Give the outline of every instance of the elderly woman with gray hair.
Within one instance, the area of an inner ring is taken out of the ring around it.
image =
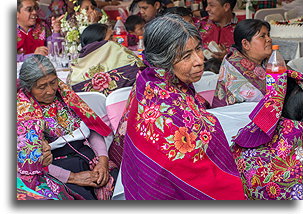
[[[205,111],[208,103],[196,93],[192,83],[200,80],[203,73],[203,64],[204,60],[199,33],[195,27],[177,15],[168,14],[154,19],[147,24],[145,29],[144,40],[145,49],[144,56],[147,67],[138,75],[135,86],[133,87],[125,113],[120,122],[115,139],[110,149],[110,155],[115,158],[116,164],[120,165],[123,148],[122,177],[126,199],[133,200],[195,200],[199,199],[208,200],[219,199],[223,200],[230,199],[238,200],[245,198],[240,178],[225,136],[218,120],[215,116]]]
[[[58,78],[54,67],[47,57],[40,55],[33,55],[26,60],[21,67],[19,79],[19,87],[17,93],[17,162],[18,176],[26,186],[47,198],[64,199],[72,199],[69,194],[62,194],[60,193],[72,192],[77,195],[76,199],[86,199],[90,200],[99,199],[109,199],[112,192],[114,179],[109,173],[109,162],[105,143],[102,136],[107,136],[112,130],[79,98],[80,97]],[[52,156],[53,160],[51,164],[43,164],[42,145],[49,144],[51,148]]]

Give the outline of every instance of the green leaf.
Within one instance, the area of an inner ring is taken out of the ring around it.
[[[197,142],[196,140],[196,145],[195,149],[197,149],[201,147],[202,146],[202,142],[203,141],[199,140]]]
[[[165,137],[165,138],[168,143],[173,144],[174,142],[173,137],[174,139],[174,135],[169,135],[171,136]]]
[[[180,152],[179,151],[173,160],[174,161],[175,160],[184,158],[185,154],[184,154]]]
[[[164,121],[162,117],[158,117],[155,122],[156,127],[159,128],[163,133],[164,131]]]
[[[271,176],[272,177],[274,173],[272,172],[271,172],[265,177],[267,178],[265,178],[263,183],[267,183],[271,180]]]
[[[139,114],[143,114],[144,110],[144,109],[143,105],[138,104],[138,112]]]
[[[170,106],[165,104],[166,103],[161,103],[160,108],[160,112],[162,112],[162,113],[167,111],[168,110]]]
[[[290,175],[290,171],[286,171],[283,175],[283,179],[285,180],[289,179]]]
[[[117,82],[113,80],[109,82],[109,84],[108,89],[112,90],[117,88],[118,87],[116,83]]]

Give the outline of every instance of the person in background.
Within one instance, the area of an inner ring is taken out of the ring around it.
[[[194,24],[193,17],[191,10],[188,9],[184,7],[169,7],[171,8],[166,8],[158,13],[157,16],[162,16],[169,13],[171,14],[175,14],[180,15],[183,19],[184,17],[184,20],[192,24]]]
[[[38,3],[34,0],[18,0],[17,3],[17,61],[20,62],[24,61],[25,59],[33,54],[40,54],[45,56],[48,55],[48,49],[46,46],[46,41],[58,42],[60,41],[59,37],[61,36],[60,31],[60,21],[63,17],[63,16],[56,18],[52,17],[52,26],[53,34],[48,25],[44,21],[40,20],[37,13],[39,8]]]
[[[252,1],[252,6],[255,11],[255,12],[259,10],[259,9],[272,8],[276,8],[277,4],[277,0],[267,0],[263,1],[257,0],[259,1]]]
[[[280,78],[274,93],[267,93],[263,99],[258,104],[251,114],[250,117],[252,121],[238,132],[237,136],[233,139],[234,143],[231,147],[239,172],[240,172],[246,195],[251,200],[303,200],[303,150],[302,146],[303,138],[303,74],[292,70],[287,70]]]
[[[64,188],[68,187],[80,195],[85,199],[89,200],[104,199],[110,199],[114,184],[114,179],[117,175],[117,171],[114,164],[109,161],[106,147],[103,136],[107,136],[111,133],[111,129],[98,117],[80,97],[58,78],[54,67],[48,58],[42,55],[33,55],[24,61],[21,68],[19,78],[19,87],[17,91],[17,143],[18,171],[23,182],[29,187],[35,189],[43,173],[38,159],[41,154],[40,150],[42,141],[50,145],[53,158],[53,162],[44,170],[50,175],[64,183]],[[46,178],[47,185],[55,190],[59,186]]]
[[[203,72],[203,66],[204,58],[201,45],[201,40],[198,30],[192,25],[176,14],[168,14],[154,19],[145,25],[144,42],[145,48],[144,57],[147,68],[139,74],[129,97],[128,104],[119,125],[115,139],[110,148],[110,153],[119,162],[119,156],[123,154],[121,172],[126,200],[240,200],[245,198],[240,178],[225,136],[218,120],[215,116],[205,111],[208,103],[194,91],[193,83],[201,79]],[[113,151],[122,151],[119,155]]]
[[[126,20],[124,24],[125,24],[125,27],[128,33],[127,37],[128,39],[128,46],[132,47],[133,46],[137,46],[139,40],[139,36],[143,36],[144,32],[145,21],[141,16],[137,15],[130,15]]]
[[[283,9],[287,10],[291,10],[296,8],[297,16],[298,17],[302,17],[303,15],[303,0],[294,0],[290,2],[282,2],[282,5]]]
[[[270,56],[272,52],[272,40],[270,37],[270,25],[266,21],[255,19],[247,19],[239,22],[236,27],[234,33],[234,41],[236,42],[224,59],[220,68],[219,77],[212,105],[212,107],[219,107],[244,102],[258,102],[262,99],[266,92],[266,70],[265,72],[266,61]]]
[[[142,18],[147,22],[148,22],[156,17],[157,13],[161,10],[163,6],[160,0],[133,0],[133,1],[130,6],[130,11],[135,10],[133,9],[137,7],[140,9],[138,10]]]
[[[102,93],[106,96],[116,89],[123,87],[131,86],[135,83],[136,76],[141,67],[145,67],[140,59],[131,51],[127,48],[116,43],[110,40],[112,36],[112,29],[104,24],[95,23],[86,27],[80,37],[80,40],[82,48],[78,59],[77,60],[77,64],[71,66],[72,72],[70,78],[70,83],[72,86],[74,91],[93,91]]]
[[[116,6],[120,4],[120,3],[119,1],[115,1],[115,0],[114,1],[110,0],[105,1],[101,0],[96,0],[97,6],[97,7],[101,9],[106,6]]]
[[[236,0],[207,0],[207,4],[206,11],[208,12],[208,16],[198,20],[196,24],[200,31],[201,36],[203,41],[203,45],[204,49],[208,49],[208,44],[212,41],[216,42],[219,46],[220,51],[216,52],[213,52],[212,57],[217,58],[222,60],[227,53],[229,49],[234,42],[233,35],[234,29],[238,21],[234,13],[233,14],[233,9],[236,4]]]

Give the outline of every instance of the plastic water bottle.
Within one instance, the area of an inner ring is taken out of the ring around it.
[[[287,68],[286,67],[285,62],[281,54],[278,50],[279,50],[279,46],[277,45],[273,45],[272,47],[273,51],[268,61],[266,68],[266,87],[267,91],[273,90],[274,89],[274,85],[277,83],[279,76],[285,72]]]
[[[122,21],[122,19],[119,15],[117,18],[117,21],[114,27],[114,35],[113,35],[117,40],[118,43],[126,47],[128,47],[127,34],[126,28],[125,27]]]
[[[137,46],[138,57],[142,60],[143,60],[142,53],[144,50],[144,45],[143,36],[139,36],[138,47]]]

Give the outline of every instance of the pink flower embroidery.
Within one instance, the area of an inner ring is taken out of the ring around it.
[[[201,139],[203,144],[208,144],[209,142],[212,138],[211,134],[209,133],[211,132],[209,132],[205,130],[201,132],[200,135],[200,139]]]
[[[255,67],[254,72],[254,73],[259,79],[264,80],[266,76],[266,72],[263,68],[259,67]]]
[[[93,76],[92,80],[92,84],[94,89],[99,91],[103,91],[104,89],[108,88],[109,84],[109,82],[113,79],[111,79],[109,74],[107,73],[103,73],[99,72],[101,73],[97,73]]]
[[[288,142],[282,139],[278,142],[277,152],[278,156],[283,157],[281,158],[285,158],[286,156],[290,151],[291,145],[288,144]]]
[[[183,121],[184,122],[186,127],[191,128],[194,122],[194,117],[192,113],[188,111],[184,111],[184,114],[181,116],[184,118]]]
[[[283,123],[282,128],[283,126],[282,132],[283,134],[287,134],[291,133],[293,128],[294,128],[294,125],[292,121],[290,120],[284,120]]]
[[[165,90],[162,89],[161,91],[160,89],[159,93],[160,99],[166,99],[170,97],[169,92]]]
[[[144,113],[142,115],[143,118],[147,124],[150,123],[154,123],[155,121],[161,114],[159,110],[160,106],[158,105],[153,104],[149,107],[150,106],[145,106],[144,109]]]
[[[279,196],[281,191],[279,185],[275,184],[277,183],[269,182],[266,186],[266,192],[268,193],[269,197],[274,199],[278,197]]]
[[[249,70],[253,70],[255,66],[253,62],[252,62],[247,59],[242,59],[240,62],[243,67]]]

